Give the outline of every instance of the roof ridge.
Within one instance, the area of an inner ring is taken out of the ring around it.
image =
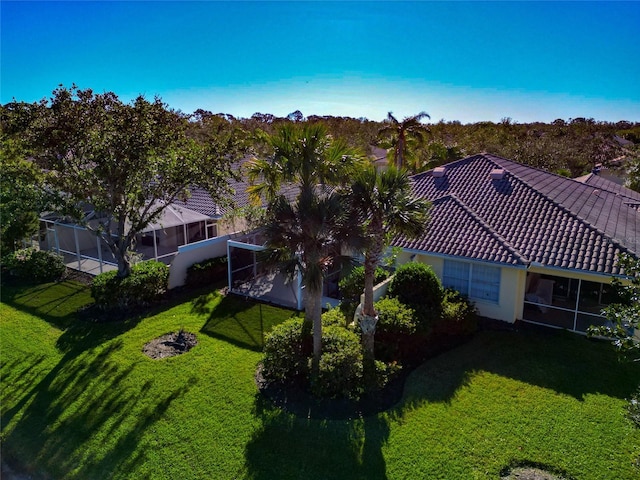
[[[468,214],[477,222],[507,250],[524,264],[529,264],[531,261],[524,256],[521,252],[514,247],[501,235],[494,229],[481,217],[461,200],[457,196],[455,193],[449,193],[435,199],[432,203],[449,197],[459,205]]]
[[[619,241],[607,233],[598,228],[585,218],[570,210],[566,207],[535,188],[527,181],[512,173],[509,169],[505,169],[509,175],[524,185],[535,194],[543,198],[572,217],[577,219],[586,225],[585,226],[608,239],[622,251],[635,253],[625,246]],[[591,189],[593,193],[602,190],[582,183],[569,178],[555,174],[527,165],[490,154],[487,155],[524,166],[538,171],[580,184]],[[493,161],[491,159],[487,158],[489,161]],[[608,192],[607,193],[612,194],[612,192]]]
[[[524,167],[549,175],[553,176],[567,182],[576,183],[588,188],[592,189],[592,191],[603,191],[615,196],[627,198],[635,202],[636,200],[622,193],[616,192],[606,188],[598,187],[577,179],[577,178],[594,177],[612,183],[608,180],[596,175],[591,172],[588,174],[581,177],[573,178],[566,177],[543,169],[495,155],[488,153],[479,154],[495,164],[494,158],[504,161],[517,164]],[[498,164],[499,168],[505,168],[503,167]],[[510,173],[508,169],[505,170]]]
[[[424,177],[432,175],[434,169],[439,167],[447,167],[461,163],[470,161],[477,157],[482,157],[484,154],[474,154],[454,161],[439,165],[428,170],[423,171],[413,175],[409,175],[411,180],[416,181]]]

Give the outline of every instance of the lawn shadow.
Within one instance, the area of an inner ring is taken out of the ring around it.
[[[245,448],[245,458],[246,478],[256,480],[314,478],[387,480],[386,463],[381,449],[388,441],[390,429],[388,419],[383,415],[339,421],[316,420],[298,417],[283,411],[273,405],[261,395],[256,395],[255,413],[262,423]]]
[[[407,379],[403,400],[394,411],[394,415],[402,415],[402,411],[415,408],[425,402],[451,402],[458,390],[468,385],[477,372],[488,372],[567,395],[582,401],[586,395],[598,393],[621,399],[628,398],[635,389],[640,375],[640,365],[620,362],[609,342],[597,341],[569,332],[550,329],[537,329],[521,326],[518,330],[506,331],[480,331],[470,342],[426,362],[415,370]]]
[[[59,329],[65,329],[75,320],[78,310],[92,303],[89,286],[73,281],[58,282],[35,285],[12,284],[2,285],[1,294],[1,301],[6,304],[16,309],[38,317]]]
[[[8,460],[18,459],[25,473],[40,475],[44,472],[34,470],[36,465],[54,477],[72,472],[75,478],[108,478],[119,472],[124,475],[135,470],[136,466],[145,462],[145,449],[138,447],[141,437],[166,411],[174,400],[184,395],[197,379],[191,378],[178,382],[171,391],[158,391],[152,379],[136,386],[127,381],[137,364],[121,367],[114,356],[124,346],[120,340],[114,340],[97,354],[85,355],[68,352],[51,371],[28,390],[22,389],[22,398],[11,408],[2,412],[3,453]],[[26,358],[23,365],[6,365],[16,371],[26,371],[31,360]],[[95,449],[96,441],[103,442],[106,448]],[[100,450],[104,455],[94,455]]]
[[[201,328],[201,332],[215,338],[223,340],[241,348],[259,352],[263,349],[265,336],[278,324],[299,314],[295,311],[259,302],[234,295],[223,296],[214,292],[201,295],[192,301],[192,312],[207,317],[205,325]]]

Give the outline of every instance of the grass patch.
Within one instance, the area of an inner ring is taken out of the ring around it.
[[[640,454],[640,433],[625,416],[625,401],[640,381],[640,366],[618,363],[608,345],[563,332],[483,332],[466,345],[429,361],[409,376],[402,401],[390,411],[362,419],[337,421],[301,419],[277,410],[258,395],[253,376],[265,332],[295,314],[291,311],[209,292],[125,323],[97,324],[76,321],[73,311],[90,302],[86,288],[69,282],[30,288],[3,288],[1,309],[2,441],[4,458],[15,459],[32,474],[46,474],[57,479],[111,478],[384,479],[415,478],[498,478],[506,466],[541,463],[579,479],[634,479],[640,472],[634,464]],[[154,361],[142,354],[142,346],[151,339],[182,328],[197,334],[199,343],[185,355]]]

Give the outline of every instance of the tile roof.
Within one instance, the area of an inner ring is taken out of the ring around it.
[[[250,205],[249,197],[246,191],[249,184],[243,180],[240,181],[230,180],[229,185],[234,192],[230,199],[234,204],[230,206],[220,205],[214,201],[206,190],[199,187],[195,187],[191,189],[191,196],[185,201],[174,201],[176,205],[185,207],[215,219],[219,219],[225,214],[235,208],[241,208]]]
[[[615,194],[628,198],[633,203],[640,203],[640,193],[625,187],[610,180],[609,180],[602,176],[591,173],[590,174],[574,179],[580,182],[602,190],[608,191]]]
[[[446,165],[444,177],[436,178],[428,171],[412,177],[415,194],[434,202],[427,234],[419,239],[411,240],[401,236],[394,239],[394,245],[426,252],[466,257],[470,259],[520,265],[536,263],[551,267],[579,270],[609,275],[621,273],[615,263],[617,254],[626,251],[637,255],[640,250],[640,213],[629,205],[630,198],[603,188],[599,188],[488,154],[483,154],[466,158]],[[505,169],[505,175],[500,179],[491,179],[490,174],[493,169]]]
[[[221,205],[215,202],[206,190],[200,187],[192,187],[190,197],[185,201],[176,200],[174,203],[177,207],[184,207],[207,216],[213,219],[220,219],[226,214],[236,209],[246,207],[252,204],[246,189],[251,185],[244,177],[239,180],[230,180],[228,184],[232,191],[230,201],[230,205]],[[293,200],[300,191],[296,185],[286,184],[281,187],[280,191],[287,199]],[[236,167],[240,174],[244,174],[242,167],[246,161],[246,159]]]

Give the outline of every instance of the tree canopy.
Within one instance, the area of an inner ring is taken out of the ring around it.
[[[206,116],[189,123],[189,117],[170,109],[157,97],[152,102],[140,96],[127,105],[111,92],[100,94],[74,87],[59,87],[30,126],[34,157],[41,167],[50,172],[49,181],[52,188],[64,194],[68,201],[65,212],[98,234],[117,259],[119,276],[128,276],[131,266],[129,254],[138,233],[160,217],[165,208],[175,200],[188,197],[190,188],[196,185],[206,188],[216,202],[225,203],[229,191],[228,180],[233,174],[231,164],[243,151],[238,136],[224,119]],[[90,206],[96,214],[91,220],[84,215],[81,206]]]

